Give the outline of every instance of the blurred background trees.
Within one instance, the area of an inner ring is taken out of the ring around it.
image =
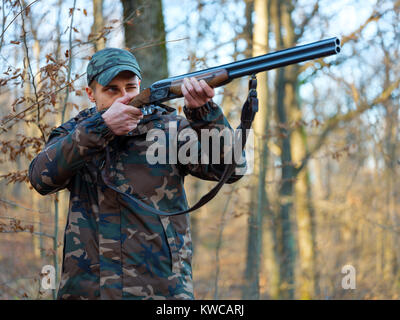
[[[0,189],[0,298],[5,299],[52,299],[55,291],[40,288],[41,270],[44,265],[54,265],[59,276],[68,199],[68,194],[65,190],[44,198],[28,187],[27,174],[29,163],[42,148],[51,130],[90,105],[84,93],[86,63],[95,51],[110,46],[127,48],[137,56],[144,75],[143,88],[159,79],[209,67],[333,36],[341,38],[343,51],[337,56],[307,62],[257,75],[260,108],[254,126],[254,171],[233,185],[226,185],[216,200],[191,215],[193,236],[195,296],[201,299],[397,299],[400,293],[399,198],[397,177],[399,169],[399,115],[400,1],[392,0],[347,1],[281,0],[187,0],[183,1],[139,0],[89,0],[49,1],[1,0],[0,5]],[[238,126],[241,107],[247,94],[248,79],[242,78],[216,90],[215,101],[220,104],[233,127]],[[189,200],[192,204],[214,184],[190,178],[186,181]],[[357,286],[356,290],[344,290],[341,285],[343,265],[355,266]],[[182,98],[169,103],[180,110]]]

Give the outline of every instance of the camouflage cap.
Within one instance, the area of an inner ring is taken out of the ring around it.
[[[116,76],[123,71],[131,71],[139,77],[139,79],[142,79],[141,75],[141,71],[136,59],[134,55],[131,53],[129,51],[117,48],[105,48],[95,53],[92,57],[87,67],[87,80],[88,86],[94,79],[103,86],[105,86]]]

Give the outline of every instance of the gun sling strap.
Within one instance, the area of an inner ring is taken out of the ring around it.
[[[214,198],[222,187],[232,175],[237,165],[235,161],[235,157],[231,157],[233,158],[232,164],[227,164],[221,177],[218,183],[194,205],[190,208],[185,210],[174,212],[168,212],[159,210],[132,196],[123,192],[123,195],[127,197],[142,208],[152,213],[163,216],[167,216],[185,214],[200,208]],[[258,102],[256,89],[257,85],[256,75],[253,75],[249,81],[249,92],[246,100],[242,108],[240,125],[238,126],[237,131],[241,132],[241,154],[245,146],[247,138],[247,130],[250,129],[256,113],[258,110]],[[105,183],[115,191],[121,194],[121,191],[114,187],[109,178],[105,169],[102,172],[102,177]],[[107,147],[106,158],[106,162],[110,163],[110,155]]]

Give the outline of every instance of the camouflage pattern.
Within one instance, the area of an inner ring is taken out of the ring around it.
[[[151,128],[163,129],[168,136],[168,126],[175,122],[178,133],[189,126],[197,131],[203,128],[223,130],[230,127],[220,108],[212,102],[196,109],[184,109],[186,117],[177,115],[174,109],[163,105],[155,107],[151,114],[144,117],[130,136],[114,136],[95,107],[80,112],[77,116],[53,131],[43,151],[36,156],[29,168],[29,177],[32,185],[42,196],[66,188],[70,191],[70,203],[64,238],[63,262],[61,280],[58,291],[58,299],[193,299],[191,234],[188,214],[173,216],[159,216],[145,211],[125,195],[133,196],[163,211],[174,212],[188,208],[184,187],[184,176],[190,174],[206,180],[218,180],[225,165],[199,164],[160,164],[150,165],[146,160],[146,149],[154,142],[146,140],[146,134]],[[106,185],[101,176],[106,171],[113,185]],[[237,181],[242,176],[234,175],[227,183]],[[110,154],[110,161],[105,161],[106,151]],[[199,156],[202,151],[199,144]]]
[[[139,77],[139,79],[142,79],[141,72],[140,68],[134,55],[129,52],[129,51],[117,48],[106,48],[95,53],[92,57],[87,67],[87,82],[89,86],[93,79],[95,80],[103,86],[105,86],[116,76],[122,71],[131,71]]]

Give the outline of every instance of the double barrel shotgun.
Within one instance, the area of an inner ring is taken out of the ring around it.
[[[234,79],[277,68],[283,67],[305,61],[337,54],[341,51],[340,40],[336,37],[327,39],[282,50],[214,67],[161,80],[153,83],[149,88],[145,89],[131,100],[129,104],[136,107],[143,108],[148,105],[155,104],[182,97],[181,86],[184,78],[189,78],[194,77],[198,80],[204,80],[213,88],[222,86],[230,82]]]

